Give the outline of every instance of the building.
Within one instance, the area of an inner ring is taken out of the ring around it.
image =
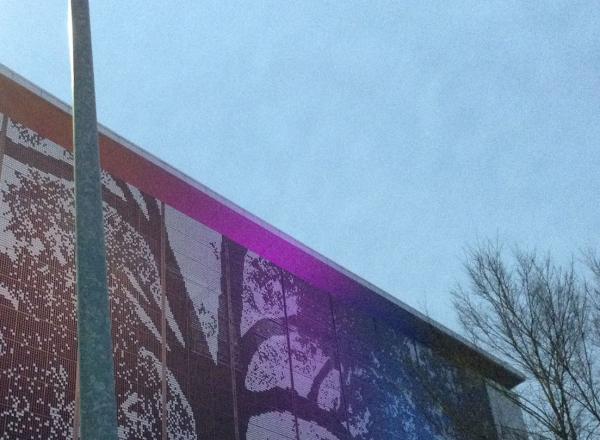
[[[447,329],[256,218],[107,129],[100,128],[100,136],[109,282],[118,405],[119,437],[125,439],[245,439],[258,440],[496,438],[499,425],[514,424],[520,413],[508,410],[501,394],[491,392],[490,383],[510,389],[524,380],[520,374]],[[0,431],[2,439],[70,439],[76,424],[76,335],[71,118],[67,106],[4,67],[0,68]]]

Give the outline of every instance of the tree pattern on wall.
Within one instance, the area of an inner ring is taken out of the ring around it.
[[[459,409],[468,399],[487,409],[487,399],[481,379],[469,377],[395,327],[315,287],[113,175],[103,172],[102,177],[120,439],[161,439],[164,431],[168,439],[285,439],[336,440],[462,438],[447,411],[433,402],[424,385],[425,381],[453,397],[452,405]],[[76,338],[72,162],[71,153],[1,114],[0,187],[0,439],[72,439],[76,413]],[[407,365],[422,364],[427,380],[419,380]],[[491,415],[484,411],[476,417],[491,420]]]

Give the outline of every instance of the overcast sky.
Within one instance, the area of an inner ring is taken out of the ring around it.
[[[600,247],[600,9],[595,1],[306,1],[102,1],[93,1],[92,18],[98,113],[100,122],[326,256],[452,328],[458,329],[448,291],[464,277],[461,265],[464,247],[488,237],[552,252],[562,260],[583,247]],[[66,0],[0,0],[0,62],[62,99],[71,102]]]

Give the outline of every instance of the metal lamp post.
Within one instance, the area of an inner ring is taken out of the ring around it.
[[[100,170],[90,23],[88,0],[70,0],[72,56],[73,110],[73,139],[75,162],[74,170],[75,178],[76,275],[77,285],[79,408],[79,424],[82,440],[117,440],[117,418],[109,301],[107,285],[106,257],[103,222],[102,193]]]

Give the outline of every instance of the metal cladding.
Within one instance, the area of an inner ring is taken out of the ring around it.
[[[235,212],[208,192],[193,186],[105,135],[100,140],[105,152],[102,175],[104,217],[118,415],[119,439],[304,439],[339,440],[460,438],[455,413],[477,425],[477,435],[494,435],[494,418],[486,389],[486,380],[515,384],[520,380],[515,373],[391,302],[270,231],[239,210]],[[65,110],[3,77],[0,86],[11,83],[14,91],[4,93],[0,108],[0,439],[73,439],[77,348],[74,263],[73,198],[73,159]],[[442,340],[470,354],[475,369],[456,364],[434,342]],[[441,403],[431,394],[450,397]],[[419,364],[419,372],[408,365]]]

